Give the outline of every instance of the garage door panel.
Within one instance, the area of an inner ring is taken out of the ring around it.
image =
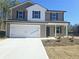
[[[40,25],[20,25],[10,24],[10,37],[40,37]]]

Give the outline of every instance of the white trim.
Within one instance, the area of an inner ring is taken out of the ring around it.
[[[39,23],[35,23],[23,22],[8,22],[6,23],[15,24],[37,24],[35,25],[40,24],[51,25],[61,25],[66,26],[67,25],[68,27],[69,23],[41,23],[43,22]]]
[[[5,28],[6,31],[6,35],[5,33],[6,37],[8,36],[7,32],[8,34],[7,30],[8,32],[8,27],[7,29],[8,25],[6,22],[6,28],[5,26],[6,30]]]
[[[48,9],[44,7],[39,4],[36,3],[31,6],[25,9],[28,9],[36,5],[40,6],[41,7],[46,10]]]
[[[68,26],[66,24],[66,36],[68,36]]]
[[[68,25],[68,23],[49,23],[46,25]]]
[[[11,23],[8,22],[6,23],[13,24],[23,24],[30,25],[31,24],[36,25],[47,24],[45,23],[33,23],[21,22],[9,22]]]
[[[55,38],[57,36],[56,33],[57,29],[55,24]]]
[[[45,24],[45,37],[47,37],[46,31],[46,27],[47,27]]]

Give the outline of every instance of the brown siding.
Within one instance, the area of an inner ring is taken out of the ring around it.
[[[66,35],[66,26],[62,26],[62,35]]]
[[[50,21],[50,13],[45,13],[45,19],[46,21]]]
[[[56,35],[54,34],[55,32],[55,27],[54,26],[50,26],[50,35],[51,37],[54,36]]]
[[[46,37],[46,29],[45,25],[40,25],[41,29],[40,27],[41,32],[40,30],[41,37]]]
[[[10,24],[9,23],[5,24],[7,25],[6,33],[6,37],[9,37],[10,33]]]
[[[50,26],[50,32],[51,30],[50,34],[51,38],[53,36],[55,36],[55,30],[55,26]],[[61,34],[56,34],[58,36],[62,36],[66,35],[65,30],[65,26],[61,26],[61,32],[62,30]]]
[[[10,10],[12,10],[12,19],[14,20],[18,19],[16,17],[16,11],[20,11],[20,10],[25,12],[25,19],[19,19],[22,20],[27,20],[27,10],[26,9],[27,7],[33,5],[31,4],[27,5],[27,3],[24,4],[19,6]]]
[[[56,21],[64,21],[64,13],[58,13],[58,20]]]
[[[50,17],[52,16],[49,14],[58,13],[58,19],[55,21],[64,21],[64,12],[52,12],[54,11],[50,12],[47,11],[45,17],[46,21],[54,22],[50,20],[52,20]]]
[[[17,19],[16,16],[16,14],[17,16],[16,11],[20,11],[21,7],[23,12],[24,11],[25,12],[25,16],[26,16],[24,20],[27,20],[27,13],[26,9],[20,6],[20,7],[17,8],[12,10],[12,19],[16,20]],[[22,18],[22,20],[23,20],[23,19]]]

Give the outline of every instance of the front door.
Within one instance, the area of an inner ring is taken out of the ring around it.
[[[46,37],[50,36],[50,27],[48,25],[46,28]]]

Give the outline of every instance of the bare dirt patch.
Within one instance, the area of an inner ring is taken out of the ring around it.
[[[79,59],[79,45],[74,45],[72,46],[45,46],[45,48],[49,57],[49,59]]]
[[[49,59],[79,59],[79,38],[77,39],[69,39],[65,38],[67,39],[54,40],[42,40],[43,43],[45,47],[47,53],[49,57]]]

